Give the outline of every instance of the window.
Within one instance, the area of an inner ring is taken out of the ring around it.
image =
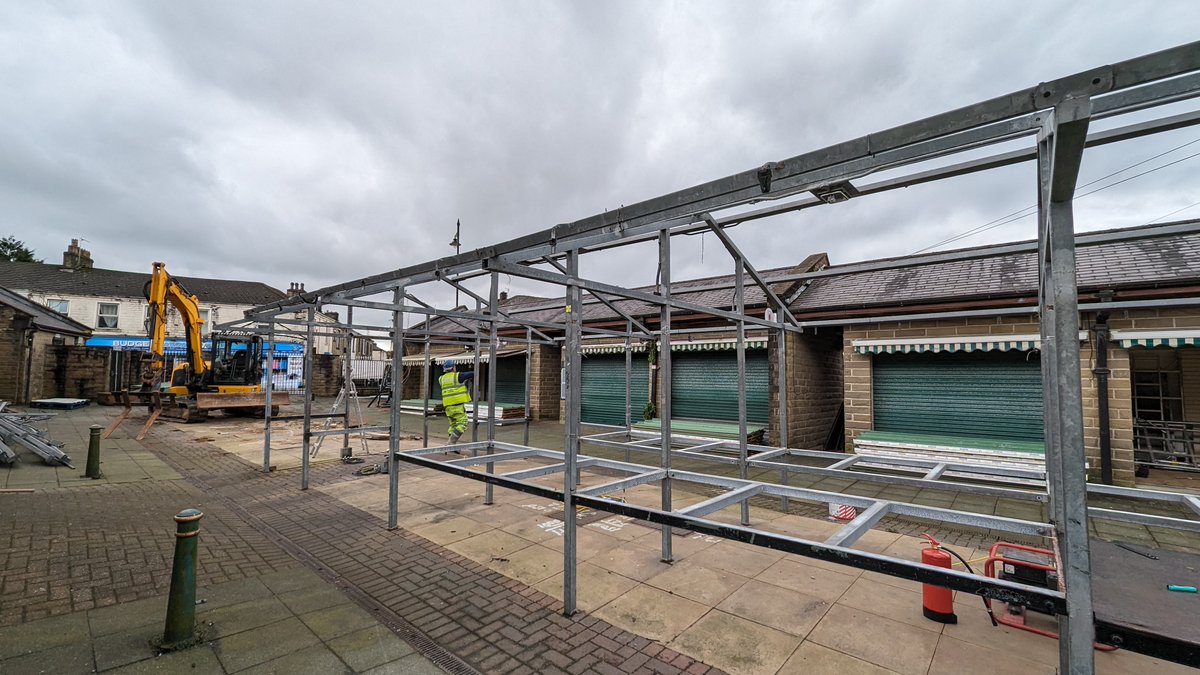
[[[46,306],[53,311],[60,313],[60,314],[67,315],[69,310],[69,303],[67,300],[59,299],[51,299],[46,301]]]
[[[118,313],[119,305],[116,303],[98,303],[98,312],[97,329],[116,329],[118,326]]]
[[[202,322],[200,330],[201,334],[207,335],[211,332],[209,319],[210,317],[210,310],[206,309],[199,309],[199,316],[201,322]]]

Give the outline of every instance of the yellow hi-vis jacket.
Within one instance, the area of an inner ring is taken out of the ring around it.
[[[471,398],[465,383],[461,382],[457,372],[444,373],[439,379],[442,393],[442,400],[443,406],[460,405],[470,402]]]

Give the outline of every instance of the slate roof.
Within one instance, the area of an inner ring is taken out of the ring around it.
[[[6,305],[32,318],[32,324],[39,329],[49,332],[78,336],[89,336],[92,332],[90,328],[63,315],[5,288],[0,288],[0,304]]]
[[[78,295],[144,298],[143,288],[150,279],[150,273],[130,272],[95,268],[74,270],[66,266],[40,263],[0,261],[0,287],[40,292]],[[254,306],[283,299],[285,293],[259,282],[179,277],[175,277],[187,290],[206,303],[250,305]]]
[[[830,267],[830,271],[842,269],[852,273],[815,279],[791,306],[795,313],[874,307],[907,306],[929,303],[1036,296],[1038,284],[1037,256],[1035,251],[986,255],[987,250],[1013,246],[1004,244],[963,250],[984,254],[973,259],[941,262],[932,260],[927,264],[897,269],[853,272],[862,263]],[[1077,278],[1080,292],[1178,286],[1200,282],[1200,232],[1178,234],[1177,227],[1199,220],[1088,233],[1082,236],[1077,248]],[[917,262],[950,252],[908,258]],[[1099,236],[1110,240],[1086,244],[1086,238]]]

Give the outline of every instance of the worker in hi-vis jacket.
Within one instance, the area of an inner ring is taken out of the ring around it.
[[[474,379],[474,371],[457,372],[455,360],[445,360],[442,365],[444,373],[439,379],[442,395],[442,402],[449,424],[449,442],[452,444],[457,442],[467,428],[468,420],[464,407],[465,404],[471,402],[471,397],[468,391],[466,383]]]

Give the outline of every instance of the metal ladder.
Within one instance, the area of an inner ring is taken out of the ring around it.
[[[322,426],[322,431],[328,431],[334,418],[343,418],[343,414],[338,413],[349,397],[361,428],[364,420],[361,404],[352,378],[340,390]],[[315,457],[327,435],[321,434],[317,439],[310,452],[310,457]],[[363,430],[358,432],[363,455],[368,453],[368,447],[366,434]]]

